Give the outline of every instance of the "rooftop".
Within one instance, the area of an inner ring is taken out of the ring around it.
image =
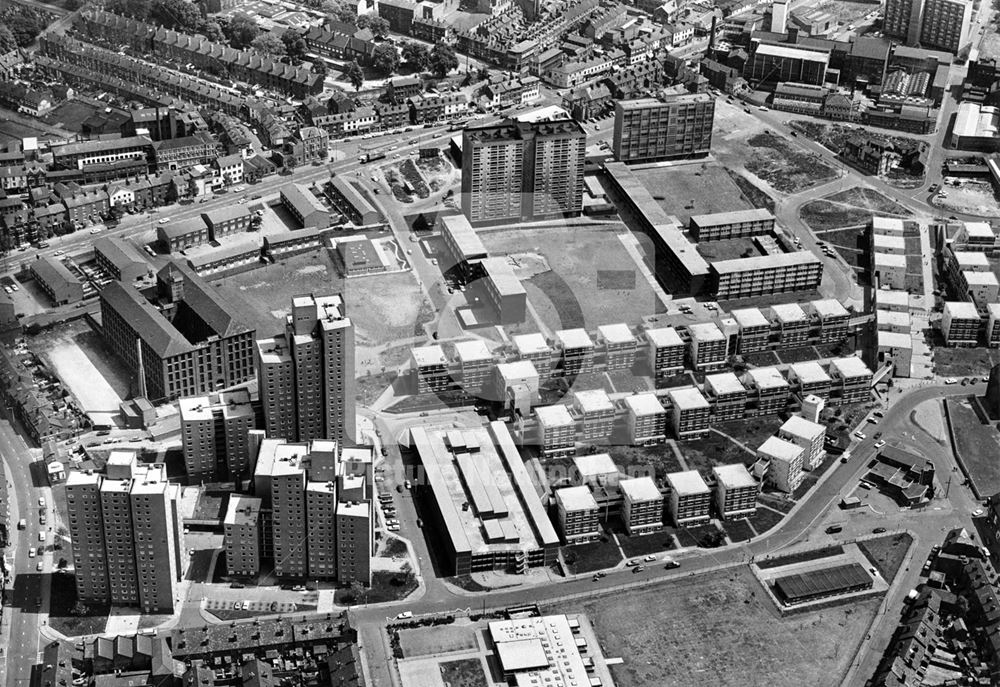
[[[648,340],[656,347],[660,347],[683,346],[683,340],[673,327],[666,327],[662,328],[655,328],[646,330],[645,334]]]
[[[835,371],[842,378],[850,378],[867,376],[870,377],[872,373],[868,366],[860,357],[854,356],[851,357],[837,358],[830,361],[831,371]]]
[[[912,349],[912,341],[910,335],[901,333],[884,331],[878,331],[877,334],[879,348],[908,349]]]
[[[610,455],[606,453],[578,456],[573,458],[574,465],[584,480],[596,476],[617,475],[619,471],[616,465]]]
[[[492,360],[492,355],[486,343],[482,340],[461,341],[454,344],[457,359],[461,362],[470,362],[486,360]]]
[[[255,526],[258,521],[261,505],[261,499],[235,494],[231,494],[229,500],[223,524],[231,526]]]
[[[538,373],[533,363],[529,360],[513,361],[496,365],[496,373],[504,380],[518,380],[528,378],[538,378]]]
[[[963,271],[962,276],[965,281],[968,285],[996,285],[999,283],[996,276],[993,272],[979,271]]]
[[[876,266],[894,267],[905,268],[906,266],[906,256],[899,254],[891,254],[876,252],[873,256],[874,262]]]
[[[487,257],[488,252],[477,234],[463,214],[440,216],[439,219],[442,223],[442,232],[450,235],[463,259]]]
[[[594,348],[593,342],[585,330],[581,328],[566,330],[557,330],[556,337],[560,343],[563,349]]]
[[[811,301],[810,304],[814,312],[822,318],[839,317],[846,317],[850,314],[840,301],[832,299],[823,299]]]
[[[964,226],[966,234],[969,238],[994,239],[996,238],[996,234],[989,222],[965,222]]]
[[[805,384],[827,382],[832,381],[828,374],[817,361],[805,361],[807,362],[794,363],[789,366],[790,371],[800,383]]]
[[[730,394],[744,394],[747,390],[737,376],[731,372],[725,372],[705,376],[705,382],[706,390],[710,390],[717,396],[722,396]]]
[[[718,483],[728,489],[733,489],[751,487],[757,487],[757,482],[742,463],[715,466],[711,469]]]
[[[904,312],[884,310],[876,310],[876,322],[880,325],[884,325],[894,328],[900,328],[909,331],[911,327],[911,318],[908,312]]]
[[[757,308],[733,309],[730,314],[742,328],[759,327],[769,327],[769,322],[760,309]]]
[[[990,262],[985,252],[979,251],[953,251],[953,258],[960,268],[965,269],[973,267],[982,267],[989,268]]]
[[[719,275],[740,272],[746,272],[779,267],[787,267],[812,264],[822,266],[822,262],[809,251],[800,250],[793,252],[717,261],[712,263],[712,267]]]
[[[507,258],[503,257],[488,257],[481,260],[482,267],[488,279],[492,281],[501,296],[527,294]]]
[[[586,414],[613,411],[614,407],[607,393],[601,389],[595,389],[591,390],[581,390],[573,392],[575,406],[582,412]]]
[[[698,342],[705,342],[716,341],[725,339],[725,335],[714,322],[705,322],[689,325],[688,330],[691,335],[692,339]]]
[[[604,325],[598,326],[598,331],[601,338],[608,344],[626,344],[635,342],[635,337],[627,324],[621,323],[616,324]]]
[[[773,436],[767,439],[757,450],[758,456],[762,455],[774,459],[788,462],[798,459],[803,453],[805,449],[789,441]]]
[[[710,492],[709,488],[697,470],[684,471],[669,473],[666,475],[666,479],[672,491],[682,497],[702,494]]]
[[[179,399],[178,404],[182,422],[211,421],[216,411],[221,412],[223,419],[233,419],[241,417],[253,418],[254,412],[251,404],[249,392],[245,389],[236,389],[206,396],[187,397]]]
[[[746,374],[751,378],[755,386],[760,389],[770,389],[783,387],[787,388],[789,384],[778,368],[774,367],[764,367],[762,368],[755,368],[748,370]]]
[[[691,223],[702,227],[741,223],[765,220],[774,220],[773,214],[769,211],[765,209],[747,209],[732,211],[697,215],[693,215],[689,218]]]
[[[909,306],[910,295],[906,291],[886,289],[879,289],[874,292],[877,305],[900,306]]]
[[[798,415],[793,415],[780,426],[780,431],[811,441],[821,434],[825,433],[825,426],[806,419]]]
[[[571,512],[582,511],[592,511],[598,508],[596,501],[588,486],[574,486],[554,490],[555,499],[565,511]]]
[[[771,310],[774,314],[777,321],[782,324],[796,323],[806,321],[807,317],[802,307],[794,303],[776,304],[771,306]]]
[[[649,393],[643,393],[627,396],[622,400],[629,410],[637,416],[646,416],[664,413],[665,410],[657,395],[651,392]]]
[[[686,388],[673,389],[669,390],[667,394],[673,406],[681,410],[690,410],[706,408],[710,405],[701,392],[695,387],[684,387]]]
[[[519,355],[526,356],[549,353],[551,348],[545,338],[541,333],[529,333],[531,334],[516,335],[512,337],[513,344]]]
[[[442,347],[436,344],[412,348],[411,350],[412,358],[415,364],[419,367],[444,365],[448,362]]]
[[[980,315],[974,303],[962,301],[949,301],[944,304],[944,313],[954,319],[980,319]]]
[[[661,500],[663,496],[652,477],[646,476],[636,478],[624,479],[619,482],[619,488],[623,495],[631,502],[647,502]]]

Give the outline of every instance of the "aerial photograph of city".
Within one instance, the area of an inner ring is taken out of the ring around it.
[[[1000,687],[1000,0],[0,0],[0,687]]]

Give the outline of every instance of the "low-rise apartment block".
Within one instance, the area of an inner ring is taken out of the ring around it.
[[[820,327],[820,343],[828,343],[841,341],[847,337],[850,314],[840,301],[833,299],[823,299],[810,302],[810,308],[813,315],[818,319]]]
[[[496,364],[494,378],[495,398],[503,401],[504,405],[520,411],[523,416],[527,416],[530,412],[531,408],[539,399],[539,386],[540,378],[533,364],[529,361],[515,361],[515,362]]]
[[[36,283],[47,296],[53,305],[59,306],[78,302],[83,300],[85,296],[84,283],[58,258],[43,255],[31,263],[30,271]]]
[[[789,383],[776,367],[765,367],[763,368],[752,368],[745,373],[743,381],[747,391],[747,405],[746,412],[747,416],[758,415],[769,415],[776,414],[784,410],[787,405],[791,390]]]
[[[573,375],[589,372],[593,366],[594,350],[595,346],[590,337],[584,329],[578,328],[569,330],[557,330],[556,335],[557,344],[561,354],[563,375]]]
[[[571,480],[590,487],[592,491],[618,485],[621,477],[618,467],[608,453],[601,453],[572,457],[575,474],[571,476]]]
[[[223,523],[224,529],[224,547],[227,574],[238,577],[254,577],[259,574],[261,566],[261,499],[232,493],[230,497]]]
[[[598,327],[598,342],[603,345],[606,358],[606,363],[608,371],[622,369],[627,370],[631,368],[635,361],[638,344],[628,325],[622,324],[602,325]]]
[[[467,393],[478,395],[483,391],[490,378],[494,366],[493,355],[483,340],[460,341],[455,344],[455,352],[460,368],[460,382],[462,387]]]
[[[663,441],[666,437],[667,414],[656,394],[652,393],[644,393],[628,396],[623,400],[626,410],[626,418],[629,441],[632,445],[649,445]]]
[[[826,433],[826,426],[797,415],[793,415],[780,427],[777,434],[779,438],[795,444],[804,450],[802,458],[802,469],[809,470],[817,468],[823,461],[825,455],[824,444]]]
[[[782,253],[724,260],[712,262],[711,267],[714,274],[715,297],[719,300],[726,300],[764,296],[771,294],[813,290],[817,288],[822,278],[823,263],[809,251],[796,251],[789,253]]]
[[[716,483],[715,494],[717,512],[722,519],[742,518],[754,515],[757,507],[757,498],[760,486],[742,463],[712,467]]]
[[[714,421],[722,422],[740,419],[744,417],[747,399],[747,390],[736,375],[732,371],[705,376],[705,395],[712,407]]]
[[[700,438],[708,433],[711,406],[698,389],[693,387],[668,390],[667,395],[671,403],[671,417],[674,434],[677,439],[682,440]]]
[[[735,238],[756,236],[769,234],[775,230],[775,217],[767,209],[749,209],[729,212],[725,212],[691,216],[689,222],[689,230],[697,242],[715,241]]]
[[[790,364],[788,371],[788,379],[798,396],[802,397],[811,394],[824,399],[830,399],[831,378],[818,362],[813,361]]]
[[[558,404],[547,406],[540,406],[533,409],[537,425],[539,442],[543,455],[549,456],[566,454],[574,452],[576,437],[576,422],[565,405]]]
[[[588,486],[575,486],[555,490],[555,498],[561,530],[566,541],[570,544],[589,541],[600,536],[601,530],[598,518],[598,505]]]
[[[696,371],[710,371],[724,367],[728,358],[727,351],[727,338],[714,322],[691,324],[688,329],[690,335],[689,348],[689,353],[692,365]]]
[[[479,270],[482,276],[481,282],[484,288],[487,299],[492,306],[498,317],[500,324],[517,324],[524,321],[527,305],[527,296],[524,288],[506,257],[488,257],[479,261]]]
[[[574,391],[573,410],[582,420],[581,440],[590,441],[611,438],[615,414],[614,406],[606,392],[600,389]]]
[[[739,328],[739,338],[738,349],[741,354],[751,353],[762,350],[768,347],[771,325],[763,313],[757,308],[746,308],[744,309],[735,309],[730,313],[732,318],[736,321]]]
[[[772,436],[765,441],[757,450],[757,456],[770,462],[767,472],[767,479],[776,489],[789,494],[793,493],[798,487],[802,479],[802,470],[805,451],[802,447],[787,440]]]
[[[977,345],[979,338],[979,332],[981,324],[981,317],[975,305],[971,302],[949,301],[944,304],[941,328],[947,346],[972,347]]]
[[[619,482],[619,487],[623,497],[623,517],[628,535],[638,535],[651,533],[661,530],[663,526],[664,508],[664,498],[652,477],[646,477],[624,479]]]
[[[782,348],[793,348],[803,346],[808,337],[810,326],[809,320],[801,306],[794,303],[772,305],[771,309],[779,338],[779,342]]]
[[[711,491],[696,469],[681,472],[667,473],[666,478],[670,491],[669,496],[669,510],[671,518],[676,526],[682,526],[704,521],[710,519]]]
[[[511,340],[518,358],[532,362],[539,374],[546,377],[551,373],[552,348],[542,334],[538,333],[514,335]]]
[[[832,360],[830,364],[831,388],[831,395],[839,399],[840,403],[853,403],[864,402],[870,397],[873,374],[866,364],[858,357],[846,357]]]
[[[652,373],[658,378],[672,375],[684,369],[685,343],[675,329],[671,327],[647,329],[644,335],[648,344],[650,359],[652,363]]]

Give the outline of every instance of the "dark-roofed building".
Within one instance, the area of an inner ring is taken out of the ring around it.
[[[340,176],[334,176],[327,187],[328,197],[335,207],[354,224],[364,226],[378,223],[381,219],[380,214],[376,209],[360,192],[350,181]]]
[[[866,479],[875,484],[903,506],[914,506],[933,498],[935,469],[932,462],[914,454],[894,446],[885,446],[880,451],[877,459],[866,475]]]
[[[154,301],[149,301],[136,290],[120,282],[113,282],[101,291],[102,334],[112,349],[135,374],[142,370],[146,397],[154,401],[207,393],[254,379],[253,344],[254,331],[234,317],[235,308],[187,266],[171,262],[157,273],[157,291]]]
[[[201,215],[208,229],[211,240],[217,241],[228,235],[247,231],[250,228],[253,216],[246,204],[234,204],[214,209]]]
[[[30,267],[31,273],[40,287],[46,294],[54,305],[62,305],[82,301],[85,295],[83,282],[61,261],[51,256],[43,255],[36,260]]]
[[[151,266],[140,251],[131,243],[123,238],[116,236],[99,238],[94,244],[96,262],[112,279],[131,284],[152,274]]]
[[[316,228],[302,228],[264,237],[264,253],[272,259],[276,261],[302,253],[320,249],[323,244],[323,230]]]
[[[153,144],[156,169],[160,171],[169,170],[183,170],[199,164],[208,164],[214,161],[219,155],[221,147],[211,134],[204,132],[199,132],[194,135],[162,141],[158,141]]]
[[[324,229],[329,227],[330,221],[329,213],[327,209],[308,188],[298,184],[293,183],[283,186],[280,190],[280,198],[283,205],[296,219],[305,228],[317,228]]]
[[[157,226],[157,237],[160,244],[170,253],[176,252],[206,243],[210,240],[210,231],[202,216],[187,219]]]

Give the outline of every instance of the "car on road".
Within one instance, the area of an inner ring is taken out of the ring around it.
[[[28,557],[30,558],[34,558],[36,554],[36,550],[34,547],[30,547],[28,553]]]
[[[680,563],[676,561],[672,560],[668,560],[665,564],[665,568],[668,569],[675,569],[680,567]]]
[[[885,527],[877,527],[872,530],[872,533],[877,534],[885,533],[887,531]]]
[[[391,532],[397,532],[401,530],[400,525],[396,524],[392,524],[394,525],[388,525],[386,529]]]
[[[835,534],[843,531],[843,527],[839,525],[831,525],[825,529],[825,534]]]
[[[235,601],[233,605],[233,609],[236,610],[241,610],[242,608],[242,601]]]
[[[241,589],[245,587],[246,586],[242,583],[238,582],[233,582],[230,586],[231,588],[236,589]]]
[[[39,541],[41,542],[45,542],[46,540],[46,536],[45,532],[40,532],[38,536]]]
[[[44,570],[44,565],[43,561],[38,561],[36,565],[36,571],[41,572]]]
[[[854,432],[854,436],[861,440],[863,440],[867,437],[864,433],[859,430],[858,430]]]
[[[978,518],[983,516],[985,512],[984,509],[978,508],[971,512],[973,516]]]
[[[642,565],[638,565],[633,568],[633,573],[639,573],[644,571],[645,567]]]
[[[169,221],[168,218],[161,218],[158,220],[158,224],[165,224]]]
[[[407,490],[411,489],[412,488],[412,484],[410,480],[405,480],[404,485]]]
[[[94,235],[97,234],[101,233],[102,229],[99,227],[95,227],[90,230],[90,234]]]
[[[637,560],[630,560],[626,562],[626,566],[628,567],[632,567],[640,565],[640,561],[636,559]]]
[[[54,254],[57,256],[60,256],[65,254],[65,251],[60,249],[61,250],[56,250]]]
[[[412,611],[405,611],[397,614],[396,619],[404,620],[405,619],[412,619],[413,615]]]
[[[419,528],[423,528],[423,523],[422,519],[418,518],[416,521],[417,527]]]
[[[46,501],[44,497],[40,497],[38,500],[38,506],[42,508],[46,507]]]
[[[647,562],[652,562],[656,561],[656,556],[651,554],[644,557],[643,560]]]
[[[954,378],[948,378],[943,381],[947,385],[953,385],[957,383],[957,380]]]

